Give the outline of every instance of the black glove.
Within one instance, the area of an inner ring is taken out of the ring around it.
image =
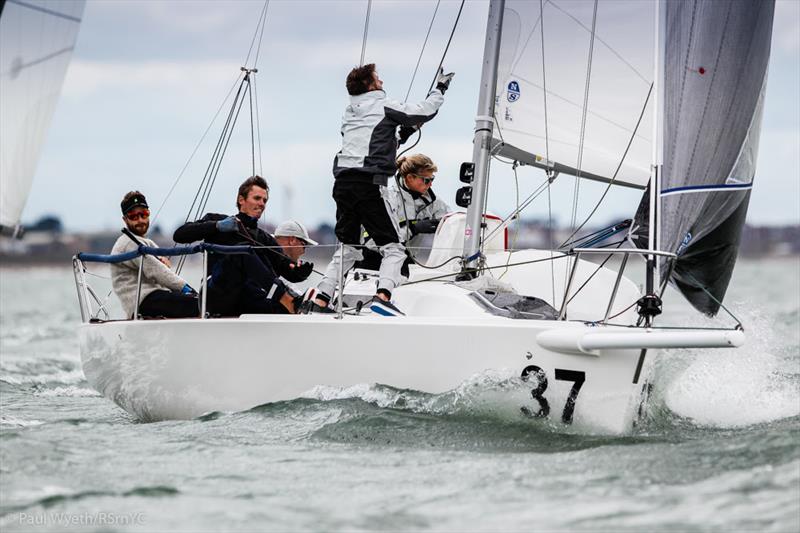
[[[436,88],[441,91],[443,95],[448,88],[451,81],[454,76],[453,72],[445,74],[441,66],[437,74],[436,83]]]
[[[401,145],[405,143],[418,129],[411,126],[404,125],[400,127],[398,137],[398,144]]]
[[[423,234],[430,234],[435,233],[439,223],[439,219],[419,219],[410,221],[410,225],[409,225],[412,235]]]
[[[311,262],[304,262],[296,264],[294,268],[289,268],[287,273],[284,276],[287,280],[294,283],[303,281],[307,279],[310,275],[312,273],[314,264]]]

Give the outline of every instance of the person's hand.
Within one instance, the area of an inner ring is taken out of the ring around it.
[[[157,257],[157,259],[168,268],[171,268],[171,262],[168,257],[160,257],[161,256]]]
[[[216,222],[216,227],[218,231],[223,232],[233,232],[237,231],[238,227],[238,221],[236,217],[232,215],[224,219],[220,220]]]
[[[443,95],[448,88],[449,90],[449,85],[454,76],[454,72],[444,74],[443,67],[440,67],[437,75],[436,84],[436,88],[440,90]]]
[[[191,296],[195,296],[198,294],[197,293],[189,284],[185,284],[181,290],[182,294]]]
[[[314,264],[311,262],[301,262],[295,266],[295,271],[297,275],[302,277],[302,281],[306,279],[310,276],[313,271]]]
[[[412,235],[423,234],[430,234],[435,233],[439,223],[439,219],[421,219],[410,221],[410,228]]]
[[[399,137],[398,141],[400,145],[404,144],[418,129],[411,126],[404,125],[400,127],[398,137]]]

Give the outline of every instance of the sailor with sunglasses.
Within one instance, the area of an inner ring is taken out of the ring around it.
[[[139,314],[144,317],[186,318],[199,316],[197,293],[187,283],[184,279],[171,271],[168,259],[148,255],[119,263],[111,264],[111,277],[113,290],[121,302],[127,317],[133,317],[136,306],[137,287],[139,283],[139,266],[142,261],[142,269]],[[150,223],[150,212],[145,196],[138,191],[131,191],[125,195],[121,203],[122,217],[125,227],[112,248],[112,255],[127,253],[137,250],[139,246],[158,247],[156,243],[146,237]]]
[[[410,155],[397,160],[398,171],[396,185],[388,189],[387,204],[402,241],[412,257],[417,256],[424,242],[423,235],[435,233],[441,218],[450,211],[450,207],[433,192],[432,185],[438,168],[428,156],[421,154]],[[364,260],[355,264],[357,268],[376,270],[380,263],[380,257],[375,243],[365,230],[364,235]],[[409,258],[402,269],[403,276],[408,276]]]

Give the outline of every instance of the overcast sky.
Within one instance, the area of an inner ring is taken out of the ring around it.
[[[141,189],[153,207],[161,204],[236,78],[248,50],[263,2],[256,0],[225,1],[88,1],[75,51],[23,219],[28,223],[45,214],[58,214],[69,229],[101,229],[119,226],[119,201],[127,190]],[[263,171],[273,190],[265,218],[273,223],[292,216],[312,226],[334,220],[335,206],[330,196],[332,159],[339,146],[340,117],[348,99],[342,83],[348,70],[359,61],[367,0],[271,1],[257,73],[261,122]],[[750,224],[800,224],[800,1],[777,1],[770,70],[757,173],[748,216]],[[444,67],[457,73],[439,116],[425,128],[423,140],[416,150],[429,155],[440,165],[435,190],[452,205],[459,163],[471,159],[471,146],[488,1],[468,1]],[[366,53],[367,62],[377,62],[389,96],[403,100],[436,3],[432,1],[374,1]],[[159,222],[170,231],[185,218],[222,125],[218,120],[167,202]],[[233,140],[208,207],[219,212],[233,212],[236,186],[250,173],[249,142],[244,120]],[[424,98],[458,9],[459,2],[443,0],[410,99]],[[513,208],[515,193],[513,174],[501,165],[494,165],[489,208],[501,215]],[[633,215],[641,193],[621,190],[597,213],[597,224]],[[561,223],[568,222],[573,179],[566,177],[554,186],[554,208]],[[590,183],[582,186],[579,219],[588,213],[605,187]],[[520,194],[524,197],[542,181],[541,171],[520,169]],[[531,217],[545,217],[548,204],[538,201],[524,215]]]

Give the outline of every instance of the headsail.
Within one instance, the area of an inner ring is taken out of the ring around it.
[[[590,73],[588,68],[595,0],[543,0],[540,7],[540,0],[506,0],[498,73],[496,118],[499,126],[494,142],[503,144],[498,153],[530,165],[555,167],[561,172],[601,181],[609,181],[616,175],[615,184],[644,188],[650,176],[652,140],[652,101],[647,99],[653,78],[655,2],[603,1],[598,4]],[[582,154],[580,144],[587,77],[589,86]]]
[[[4,0],[0,5],[0,135],[0,230],[13,233],[18,226],[31,185],[39,155],[49,126],[77,36],[85,0]]]
[[[727,289],[735,262],[754,176],[771,39],[774,4],[773,0],[741,0],[726,2],[687,0],[679,2],[665,2],[662,14],[666,40],[664,80],[664,136],[660,218],[660,248],[679,254],[671,280],[698,310],[711,315],[716,314]],[[646,222],[646,197],[636,216],[638,221]],[[646,243],[646,238],[637,240],[638,245]]]

